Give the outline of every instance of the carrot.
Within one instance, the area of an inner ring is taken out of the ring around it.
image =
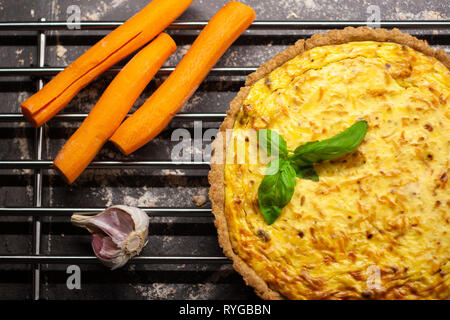
[[[128,155],[145,144],[161,132],[167,125],[175,114],[192,95],[211,69],[231,44],[245,31],[255,18],[255,13],[252,8],[238,2],[232,1],[216,13],[194,42],[188,52],[168,78],[139,109],[120,126],[110,139],[124,154]]]
[[[33,126],[38,127],[45,123],[69,103],[77,93],[99,75],[118,62],[150,41],[162,31],[185,10],[194,0],[154,0],[134,16],[113,31],[88,50],[64,70],[57,75],[38,92],[26,100],[21,104],[23,115]]]
[[[176,49],[176,44],[169,35],[162,33],[148,45],[134,56],[117,75],[106,89],[101,97],[77,131],[73,134],[58,154],[54,161],[54,165],[64,177],[68,183],[74,182],[92,160],[107,140],[119,126],[141,93],[159,69],[167,59]]]

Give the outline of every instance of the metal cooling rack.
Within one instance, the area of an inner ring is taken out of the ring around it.
[[[0,160],[0,169],[34,169],[34,207],[6,208],[0,208],[0,215],[7,216],[29,216],[33,217],[32,255],[8,255],[0,256],[0,264],[33,264],[32,291],[32,296],[35,300],[40,298],[41,275],[40,264],[96,263],[97,259],[93,256],[73,256],[41,255],[41,218],[45,216],[69,216],[75,212],[99,212],[104,208],[50,208],[42,207],[42,184],[43,170],[51,170],[52,161],[42,159],[44,135],[44,128],[35,129],[35,139],[34,143],[36,154],[35,160]],[[43,19],[38,22],[0,22],[0,31],[36,31],[38,39],[37,45],[38,59],[38,67],[0,67],[0,76],[35,76],[38,89],[42,88],[44,83],[42,77],[53,75],[64,69],[59,67],[45,67],[46,32],[53,30],[67,30],[71,27],[80,26],[82,30],[112,30],[124,22],[82,22],[78,23],[48,22]],[[278,35],[289,30],[312,30],[342,28],[348,26],[365,26],[368,22],[360,21],[255,21],[250,28],[250,32],[261,30],[275,30]],[[89,168],[100,168],[105,169],[124,168],[208,169],[210,164],[206,162],[137,161],[97,161],[90,164]],[[386,28],[395,28],[417,30],[419,34],[437,30],[445,32],[431,35],[433,39],[439,39],[439,44],[449,46],[449,35],[450,21],[381,21],[378,26]],[[225,256],[140,256],[132,259],[131,263],[158,264],[225,264],[230,262]],[[171,217],[178,216],[187,217],[211,217],[211,209],[171,208],[144,208],[150,216]],[[238,66],[240,67],[216,67],[212,69],[211,75],[229,76],[238,75],[246,75],[256,70],[255,67]],[[192,121],[206,119],[212,121],[222,121],[226,114],[220,113],[180,113],[175,118]],[[178,21],[170,25],[169,29],[188,30],[200,30],[206,25],[208,21]],[[55,116],[56,121],[81,121],[88,115],[83,113],[68,113]],[[22,115],[17,113],[0,113],[0,122],[24,122]],[[168,75],[175,67],[164,67],[159,71],[159,75]],[[117,73],[121,68],[111,68],[107,73]]]

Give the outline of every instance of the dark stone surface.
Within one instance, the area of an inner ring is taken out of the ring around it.
[[[195,265],[130,265],[120,270],[111,272],[99,265],[82,265],[82,290],[67,290],[65,266],[42,266],[42,299],[76,298],[81,299],[245,299],[257,298],[229,265]],[[196,207],[195,196],[206,196],[208,187],[206,171],[154,170],[88,170],[70,188],[53,171],[45,172],[43,206],[58,207],[98,207],[121,203],[145,207]],[[279,0],[243,0],[257,11],[257,20],[367,20],[369,5],[379,5],[382,20],[448,20],[450,13],[448,2],[440,0],[421,1]],[[143,255],[206,256],[222,255],[211,218],[179,218],[152,218],[149,242]],[[67,19],[66,9],[70,5],[79,5],[83,20],[125,20],[145,5],[147,0],[80,1],[66,0],[0,0],[0,21],[36,21],[42,17],[50,21],[63,21]],[[299,39],[315,31],[298,30],[286,32],[253,31],[245,34],[219,61],[218,66],[257,66]],[[64,255],[91,255],[90,239],[86,232],[71,226],[66,218],[44,218],[42,248],[43,254]],[[208,77],[182,110],[188,112],[225,112],[230,101],[243,83],[245,77],[225,76]],[[106,32],[100,31],[78,31],[75,37],[68,31],[52,31],[47,33],[46,66],[66,66]],[[0,67],[36,66],[36,34],[32,32],[0,32]],[[0,123],[0,159],[34,159],[34,130],[26,123]],[[33,205],[33,172],[28,170],[0,170],[0,206],[8,207]],[[31,254],[31,217],[0,217],[0,255]],[[31,298],[31,266],[11,265],[0,265],[0,299]],[[36,80],[28,77],[0,77],[0,112],[19,112],[19,103],[36,90]],[[173,130],[181,126],[192,128],[192,123],[174,122],[157,138],[126,159],[135,160],[168,160],[174,142],[170,141]],[[52,120],[45,128],[44,159],[52,159],[78,124]],[[80,92],[63,112],[89,112],[113,76],[104,75]],[[179,20],[207,20],[228,1],[196,0]],[[180,48],[165,65],[172,66],[178,62],[195,37],[196,31],[170,31]],[[436,37],[437,30],[427,30],[423,36],[434,45],[448,50],[448,30],[442,37]],[[98,160],[113,160],[126,158],[108,143],[98,156]],[[135,105],[140,106],[164,79],[158,76],[148,87]],[[201,208],[207,208],[211,205],[207,199]],[[203,124],[217,128],[218,123]],[[418,34],[424,33],[419,30],[411,32]]]

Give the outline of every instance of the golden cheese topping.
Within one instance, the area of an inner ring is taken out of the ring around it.
[[[253,85],[234,125],[233,137],[242,143],[227,149],[227,164],[225,168],[226,198],[225,211],[233,250],[273,289],[289,299],[352,299],[357,298],[418,299],[441,299],[450,297],[450,200],[449,192],[450,82],[450,71],[437,60],[403,45],[366,41],[314,48],[290,60]],[[243,146],[247,159],[255,152],[256,139],[247,139],[253,129],[270,128],[282,135],[291,151],[304,142],[325,139],[343,131],[360,118],[368,121],[368,132],[363,142],[354,153],[332,161],[314,164],[320,178],[319,182],[297,178],[295,193],[274,224],[267,225],[259,209],[257,193],[267,165],[248,161],[235,161],[238,148]]]

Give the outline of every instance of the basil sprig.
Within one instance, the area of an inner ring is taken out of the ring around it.
[[[296,148],[291,159],[300,166],[333,159],[353,151],[357,148],[364,138],[367,131],[367,121],[359,121],[344,131],[326,140],[310,142],[304,144]]]
[[[288,153],[287,145],[285,140],[275,131],[268,129],[264,129],[257,132],[257,136],[260,147],[266,150],[266,152],[269,156],[272,155],[272,151],[275,151],[276,154],[282,158],[287,157]]]
[[[352,152],[358,147],[363,140],[367,132],[367,122],[363,120],[357,122],[344,131],[328,139],[319,141],[308,142],[299,146],[293,151],[287,149],[286,141],[275,131],[268,129],[259,130],[257,134],[259,145],[265,150],[268,155],[273,157],[266,170],[265,175],[258,189],[258,200],[261,212],[265,220],[269,225],[275,222],[281,213],[282,209],[289,203],[294,193],[296,184],[296,178],[318,181],[319,179],[318,175],[314,168],[314,163],[330,160]]]
[[[267,223],[272,224],[279,216],[283,207],[287,205],[291,199],[295,190],[296,182],[296,174],[295,170],[287,160],[280,158],[276,158],[269,163],[266,173],[270,173],[265,175],[261,184],[258,190],[258,199],[261,211]]]

